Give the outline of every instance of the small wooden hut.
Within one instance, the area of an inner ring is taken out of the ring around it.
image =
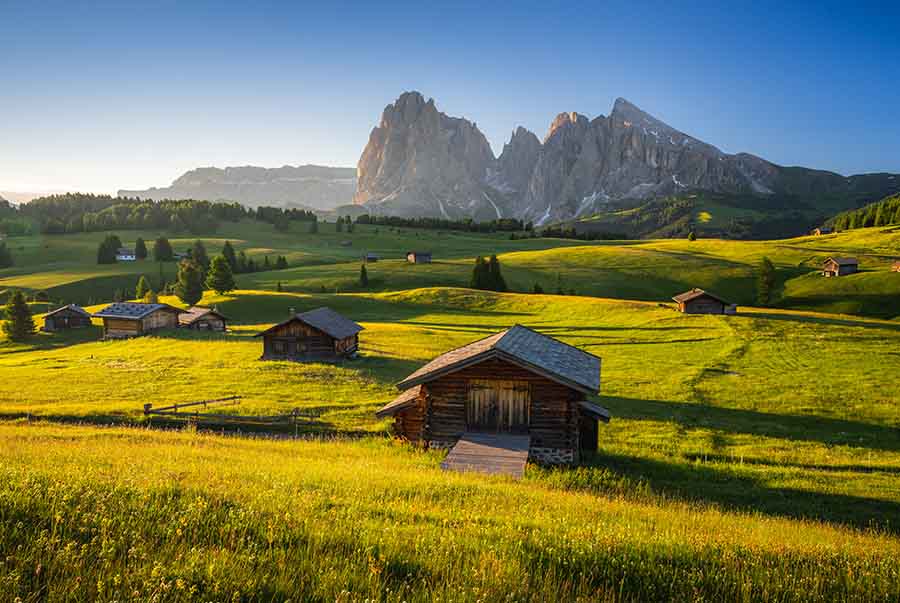
[[[721,298],[700,288],[695,288],[671,298],[678,304],[678,311],[689,314],[722,314],[734,312],[734,306]]]
[[[900,273],[900,260],[893,262],[891,269],[893,272],[897,272]]]
[[[450,448],[467,432],[517,433],[529,435],[529,459],[550,464],[571,464],[579,461],[582,452],[596,450],[598,438],[597,421],[609,422],[609,412],[586,397],[600,392],[600,358],[520,325],[516,326],[441,355],[410,375],[398,384],[402,394],[375,413],[380,418],[392,416],[396,433],[407,440],[430,448]]]
[[[830,227],[818,227],[812,231],[812,234],[816,236],[831,234],[835,231]]]
[[[359,344],[359,332],[364,328],[327,307],[323,307],[299,314],[294,314],[288,319],[254,336],[263,338],[263,349],[262,360],[291,360],[298,361],[321,360],[335,360],[351,357],[357,353]]]
[[[117,338],[134,337],[164,329],[174,329],[178,327],[178,317],[186,311],[166,304],[157,303],[153,304],[124,302],[117,302],[108,306],[92,316],[103,320],[103,333],[105,338]]]
[[[375,263],[379,260],[379,256],[374,253],[370,252],[363,256],[363,259],[364,263]]]
[[[226,317],[213,308],[193,306],[186,312],[178,316],[179,327],[184,328],[198,330],[217,331],[222,332],[226,331]]]
[[[79,306],[74,304],[69,304],[45,314],[42,330],[48,332],[54,332],[67,329],[88,327],[92,326],[91,317],[89,313]]]
[[[136,261],[136,253],[134,249],[126,248],[118,248],[116,254],[116,261]]]
[[[823,264],[823,276],[830,277],[844,276],[858,272],[858,259],[850,257],[828,257]]]
[[[432,253],[428,251],[408,251],[406,255],[407,261],[414,264],[431,263],[432,261]]]

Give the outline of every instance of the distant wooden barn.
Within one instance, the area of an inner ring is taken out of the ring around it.
[[[832,277],[848,275],[858,272],[858,259],[849,257],[828,257],[823,264],[823,270],[822,274],[827,277]]]
[[[359,334],[363,327],[328,308],[323,307],[310,311],[293,315],[288,319],[254,336],[263,338],[263,349],[262,360],[334,360],[351,357],[357,353],[359,345]]]
[[[609,412],[586,397],[599,393],[601,358],[519,325],[509,329],[441,355],[410,375],[398,384],[402,394],[375,413],[379,417],[393,416],[396,433],[407,440],[430,448],[451,448],[465,433],[480,432],[525,434],[529,437],[529,459],[551,464],[568,464],[577,462],[584,451],[596,450],[598,439],[598,421],[609,422]]]
[[[46,314],[44,318],[44,324],[42,330],[49,332],[53,332],[75,328],[92,327],[91,315],[81,307],[74,304],[69,304]]]
[[[831,234],[834,232],[834,229],[830,227],[820,227],[813,230],[812,234],[817,236]]]
[[[420,264],[425,263],[432,263],[432,253],[424,251],[408,251],[406,255],[407,261],[410,263]]]
[[[165,329],[174,329],[178,327],[178,317],[186,311],[166,304],[157,303],[153,304],[122,302],[118,302],[110,305],[92,316],[103,319],[103,333],[105,338],[118,338],[133,337]]]
[[[375,263],[379,260],[379,256],[374,253],[370,252],[363,256],[363,259],[364,263]]]
[[[128,248],[119,248],[116,253],[116,261],[136,261],[136,254],[135,250]]]
[[[891,269],[894,272],[900,272],[900,260],[893,262]]]
[[[678,311],[689,314],[719,314],[734,313],[735,308],[732,304],[713,294],[698,288],[694,288],[689,291],[677,295],[672,298],[678,305]]]
[[[184,313],[178,316],[179,327],[197,330],[217,331],[222,332],[226,331],[226,317],[220,313],[214,308],[209,308],[194,306]]]

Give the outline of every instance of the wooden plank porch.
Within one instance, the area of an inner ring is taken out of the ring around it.
[[[507,475],[517,478],[522,478],[528,457],[531,436],[499,433],[465,432],[441,464],[441,469],[456,471],[471,471],[489,474]]]

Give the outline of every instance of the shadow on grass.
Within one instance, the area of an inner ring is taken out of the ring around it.
[[[682,501],[710,503],[735,510],[800,519],[834,522],[862,529],[877,528],[895,534],[900,533],[900,503],[896,502],[849,495],[769,486],[760,479],[738,474],[721,467],[692,463],[678,464],[655,459],[604,453],[597,453],[589,462],[590,466],[606,469],[634,481],[648,484],[653,492]]]
[[[799,441],[811,441],[833,446],[848,446],[895,452],[900,452],[900,431],[895,427],[862,422],[809,415],[787,415],[690,403],[603,396],[602,401],[614,417],[637,420],[652,420],[673,421],[686,428],[706,428],[737,434],[745,434]]]

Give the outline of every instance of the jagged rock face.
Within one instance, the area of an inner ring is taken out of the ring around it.
[[[237,201],[249,206],[274,205],[320,209],[330,209],[350,202],[356,189],[355,171],[351,168],[338,168],[310,165],[298,166],[286,166],[271,169],[252,166],[218,168],[212,167],[191,170],[175,180],[171,186],[144,190],[119,190],[118,196],[155,200],[168,199],[196,199]]]
[[[380,123],[371,133],[357,167],[358,189],[353,202],[369,205],[373,211],[414,216],[431,216],[458,218],[476,214],[490,202],[485,199],[485,183],[495,159],[487,140],[474,123],[464,119],[450,117],[438,111],[432,99],[426,101],[419,92],[407,92],[384,109]]]
[[[372,132],[358,164],[358,189],[353,201],[365,204],[372,213],[453,218],[471,217],[477,220],[511,217],[542,224],[589,215],[603,209],[611,201],[655,198],[696,190],[739,194],[823,194],[829,191],[883,189],[868,180],[860,183],[835,174],[798,168],[785,168],[746,153],[731,155],[671,127],[623,99],[617,99],[609,116],[601,115],[592,120],[575,112],[558,114],[543,141],[524,128],[518,127],[496,161],[486,140],[473,122],[445,115],[417,92],[408,92],[384,110],[380,124]]]

